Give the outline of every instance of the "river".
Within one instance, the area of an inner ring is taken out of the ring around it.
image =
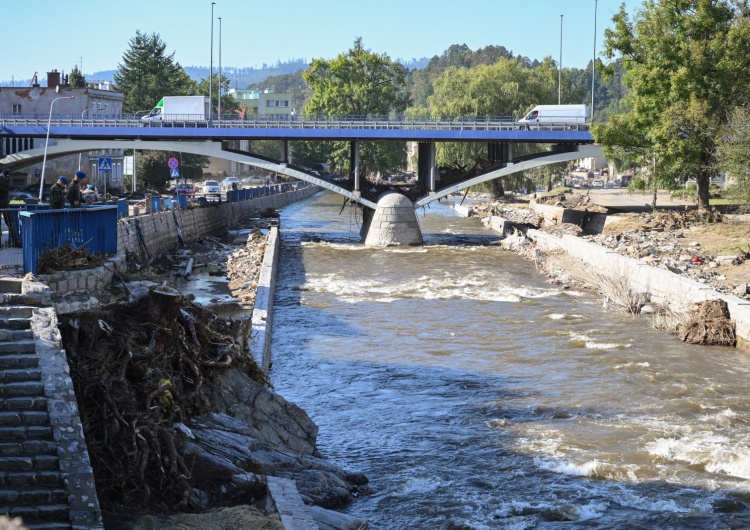
[[[561,289],[536,271],[534,264],[497,247],[498,236],[484,228],[478,219],[458,217],[446,204],[434,204],[419,216],[426,243],[422,248],[366,248],[359,242],[356,218],[348,208],[339,214],[342,198],[328,192],[282,209],[282,251],[275,307],[271,379],[277,392],[304,408],[320,428],[319,449],[328,459],[346,469],[367,474],[373,494],[356,500],[345,510],[383,529],[710,528],[750,528],[750,401],[747,394],[750,354],[727,348],[691,346],[651,328],[648,317],[632,317],[605,310],[596,294]]]

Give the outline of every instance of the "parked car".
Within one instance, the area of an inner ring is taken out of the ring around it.
[[[11,186],[9,193],[9,201],[24,201],[22,202],[30,201],[38,201],[38,189],[36,195],[31,192],[22,190],[15,186]]]
[[[181,183],[170,189],[171,193],[176,196],[182,195],[189,196],[195,196],[195,189],[193,185],[189,183]]]
[[[203,193],[207,196],[212,196],[221,197],[221,187],[218,181],[214,180],[208,180],[203,183],[202,188]]]
[[[23,187],[25,188],[19,188],[15,186],[11,186],[11,191],[24,191],[29,193],[38,199],[39,193],[39,184],[33,184]],[[43,187],[42,201],[48,201],[50,196],[50,189],[51,185]]]
[[[600,178],[595,178],[592,183],[592,188],[602,188],[603,186],[603,180]]]
[[[242,186],[240,181],[237,177],[231,176],[225,178],[222,182],[221,186],[224,191],[228,191],[234,189],[238,189]]]

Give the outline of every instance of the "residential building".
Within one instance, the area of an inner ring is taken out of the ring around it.
[[[291,105],[291,94],[279,94],[273,93],[271,89],[260,90],[240,89],[233,88],[228,92],[232,97],[239,102],[241,108],[247,109],[248,114],[264,115],[276,117],[286,117],[290,116],[292,110]]]
[[[50,114],[74,118],[84,123],[88,119],[122,115],[124,94],[113,91],[109,83],[90,82],[85,88],[72,88],[68,83],[68,78],[56,70],[47,73],[47,87],[40,87],[35,75],[30,87],[0,87],[0,114],[7,116],[30,117],[48,119]],[[101,150],[47,160],[45,170],[45,186],[50,186],[61,175],[72,176],[77,169],[82,169],[89,177],[88,182],[98,187],[100,192],[120,190],[123,186],[123,150]],[[44,147],[46,138],[5,138],[0,144],[0,158],[21,151]],[[38,183],[42,173],[42,164],[36,164],[13,173],[16,179],[26,171],[25,182],[14,181],[15,185],[23,186]],[[100,171],[99,158],[111,159],[111,171]],[[50,138],[49,146],[55,145],[56,139]]]

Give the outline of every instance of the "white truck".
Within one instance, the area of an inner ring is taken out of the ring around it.
[[[537,105],[525,116],[519,120],[519,123],[530,124],[551,124],[574,125],[584,124],[588,123],[590,117],[589,112],[589,106],[585,104],[576,104],[572,105]]]
[[[208,119],[209,111],[209,98],[206,96],[165,96],[159,102],[149,113],[141,118],[143,122],[166,121],[200,121]]]

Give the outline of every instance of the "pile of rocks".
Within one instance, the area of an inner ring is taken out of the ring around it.
[[[718,292],[735,295],[750,300],[747,283],[728,287],[723,281],[727,278],[716,270],[723,265],[739,265],[745,259],[741,254],[717,256],[704,252],[700,243],[686,238],[686,231],[677,229],[665,231],[647,230],[634,230],[611,235],[602,234],[582,236],[582,238],[608,248],[618,253],[667,270],[676,274],[680,274],[707,285]]]

